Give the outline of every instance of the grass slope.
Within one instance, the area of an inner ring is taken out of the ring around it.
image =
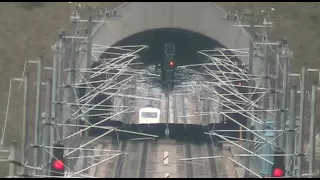
[[[3,128],[5,117],[8,94],[10,77],[21,77],[23,71],[25,60],[34,60],[38,58],[41,53],[45,55],[45,65],[50,65],[52,60],[50,54],[50,48],[58,39],[58,29],[69,29],[70,25],[70,16],[72,11],[77,3],[68,4],[67,2],[57,2],[39,3],[35,2],[29,3],[24,3],[2,2],[0,8],[0,55],[0,112],[0,127]],[[6,132],[5,146],[13,140],[20,140],[21,125],[22,117],[23,87],[18,91],[20,83],[16,81],[12,85],[9,119]],[[33,101],[31,105],[30,119],[29,128],[30,134],[29,138],[33,138],[35,103],[35,89],[33,89],[30,97]],[[80,2],[83,8],[89,4],[94,7],[100,4],[103,7],[114,7],[122,3],[112,2],[108,3],[86,2]],[[7,168],[6,163],[0,163],[0,177],[4,177],[7,173]],[[35,65],[29,65],[27,70],[31,72],[31,81],[34,82],[36,74],[35,71]],[[45,72],[44,82],[51,72]],[[31,151],[32,149],[27,150]]]

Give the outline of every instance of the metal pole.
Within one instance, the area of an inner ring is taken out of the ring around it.
[[[8,175],[11,177],[15,176],[16,171],[15,167],[15,163],[12,162],[16,161],[16,153],[17,145],[17,141],[13,141],[9,149],[10,150],[10,154],[9,161],[12,161],[10,162],[9,163],[9,170]]]
[[[92,13],[91,6],[89,6],[89,14],[87,26],[87,69],[89,69],[91,68],[92,60],[92,28],[93,24],[92,19]],[[89,71],[86,75],[86,78],[89,82],[90,80],[90,73]],[[88,137],[89,135],[89,131],[85,131],[84,134],[85,137]],[[86,120],[89,121],[89,117],[87,117]],[[89,91],[90,91],[90,89],[86,89]],[[88,103],[90,103],[89,101]],[[87,113],[89,113],[88,111]]]
[[[170,113],[169,115],[170,111],[170,108],[169,103],[170,105],[169,100],[170,100],[169,97],[169,92],[168,94],[167,89],[165,93],[166,101],[166,110],[165,108],[166,114],[166,125],[165,134],[168,138],[169,134],[169,123]]]
[[[253,57],[254,45],[253,43],[250,39],[249,42],[249,74],[253,74],[253,59],[254,55]],[[252,39],[255,35],[254,23],[253,21],[254,13],[251,9],[250,12],[248,12],[245,14],[249,16],[250,29],[249,27],[249,33]]]
[[[78,90],[74,85],[76,84],[76,65],[77,53],[79,52],[77,48],[77,39],[73,38],[71,42],[71,56],[69,64],[70,70],[68,91],[69,89],[68,95],[68,99],[69,103],[75,103],[75,104],[70,106],[70,108],[76,112],[78,106],[76,105],[75,101],[77,96]],[[66,137],[80,129],[78,128],[80,127],[75,127],[61,126],[62,129],[63,127],[63,137]],[[78,142],[73,140],[67,140],[64,142],[66,146],[71,147],[78,146],[76,145]],[[71,160],[70,159],[67,163],[68,167],[72,167],[75,165],[75,161]],[[79,121],[75,120],[74,122],[69,122],[71,121],[67,119],[65,123],[68,124],[74,124],[79,125]],[[80,23],[76,22],[74,27],[77,27]],[[75,36],[79,36],[78,31]]]
[[[76,85],[76,39],[74,39],[72,40],[71,49],[71,54],[70,65],[69,88],[68,98],[70,103],[74,103],[70,108],[74,110],[76,112],[77,105],[74,104],[76,104],[75,99],[76,101],[76,90],[77,90],[74,86],[75,83]],[[80,128],[74,127],[76,128],[65,127],[67,126],[61,126],[64,128],[65,134],[64,132],[64,137],[70,136],[68,135],[71,133],[73,133],[79,129]],[[69,144],[70,147],[73,147],[73,141],[68,141],[65,143]],[[79,122],[76,120],[74,123],[78,125],[79,125]],[[69,124],[68,120],[65,124]]]
[[[317,84],[319,83],[315,82],[312,85],[311,103],[311,114],[310,131],[310,136],[309,151],[310,149],[309,156],[309,172],[310,176],[308,177],[312,178],[312,174],[315,173],[315,157],[316,159],[315,153],[316,137],[315,128],[316,110],[316,102]]]
[[[254,47],[254,42],[251,41],[251,39],[249,41],[249,74],[255,74],[253,73],[253,69]],[[252,39],[255,37],[255,33],[254,24],[253,20],[254,14],[253,10],[250,10],[250,12],[246,12],[246,16],[247,14],[249,18],[250,27],[249,30],[249,34]],[[248,157],[245,162],[245,166],[249,168],[250,166],[250,158]],[[249,128],[251,127],[251,121],[247,117],[246,127]],[[246,138],[248,139],[250,137],[251,133],[252,132],[248,131],[246,133]],[[251,145],[250,143],[246,143],[247,149],[251,150]],[[244,177],[248,177],[249,173],[249,171],[245,170],[245,172]],[[248,93],[251,93],[252,89],[250,87],[248,90]],[[252,100],[252,96],[249,96],[250,101]],[[249,86],[252,86],[251,82],[250,83],[251,85]]]
[[[61,32],[60,33],[60,37],[59,50],[60,55],[58,60],[58,64],[57,71],[58,72],[57,77],[57,84],[58,88],[56,100],[55,122],[58,123],[63,123],[63,107],[62,105],[64,89],[63,84],[63,76],[64,68],[63,63],[64,44],[65,32],[63,31]],[[57,141],[58,137],[60,137],[60,140],[63,134],[62,127],[56,127],[52,126],[54,130],[56,130],[54,128],[57,128],[57,134],[56,131],[51,135],[57,135],[57,137],[51,137],[55,140],[53,141]]]
[[[275,120],[276,130],[281,130],[281,126],[280,111],[279,109],[281,101],[280,100],[280,91],[279,93],[280,87],[280,82],[281,78],[280,65],[281,67],[280,60],[280,46],[278,49],[277,55],[276,75],[276,80],[275,87],[276,93],[275,91],[274,105],[274,109],[276,112],[275,116]],[[277,138],[276,142],[277,146],[280,146],[279,138]],[[275,132],[276,136],[280,133],[279,132]]]
[[[37,70],[37,82],[36,89],[37,87],[36,96],[36,110],[35,125],[34,144],[36,145],[40,145],[40,139],[42,138],[41,133],[40,125],[41,119],[41,99],[42,75],[43,63],[42,65],[43,57],[41,56],[37,64],[38,65]],[[38,167],[38,166],[40,162],[40,157],[41,150],[40,152],[39,148],[34,148],[34,167]],[[35,174],[37,174],[37,170],[34,170]]]
[[[87,28],[87,42],[88,40],[87,45],[87,68],[91,68],[92,54],[92,36],[91,38],[92,32],[92,28],[93,24],[92,19],[92,11],[90,5],[89,8],[89,14]]]
[[[70,69],[70,83],[69,102],[71,103],[75,103],[76,95],[74,89],[74,85],[76,82],[76,39],[73,39],[72,41],[71,52]],[[72,106],[72,108],[76,107],[77,106]]]
[[[302,159],[303,157],[301,156],[303,152],[304,140],[304,128],[305,104],[305,81],[307,69],[307,65],[306,64],[302,67],[301,74],[301,85],[300,104],[300,115],[299,128],[299,132],[298,137],[299,135],[298,142],[298,148],[297,150],[299,155],[297,158],[297,175],[298,179],[301,175],[302,173],[303,164],[302,163],[303,159]]]
[[[264,54],[263,59],[264,57],[263,74],[263,87],[267,89],[268,87],[269,74],[268,65],[269,64],[268,59],[268,47],[266,43],[264,46]],[[262,99],[262,104],[264,111],[261,112],[261,119],[265,121],[267,120],[267,115],[266,110],[268,109],[269,101],[268,103],[268,98],[269,92],[266,92],[263,98]],[[267,31],[268,30],[264,29],[265,33],[263,39],[264,37],[264,42],[267,43],[266,38],[267,40]]]
[[[46,86],[46,96],[45,115],[45,119],[43,131],[43,137],[44,135],[43,141],[43,145],[46,146],[50,146],[50,139],[51,141],[50,134],[50,128],[48,123],[51,123],[52,117],[52,89],[52,77],[48,78]],[[48,166],[49,160],[49,155],[45,148],[43,148],[42,159],[42,164],[46,170],[49,170]],[[42,175],[47,175],[48,173],[47,171],[43,171],[44,174]]]
[[[286,123],[287,119],[287,103],[288,85],[288,63],[289,59],[286,57],[284,57],[283,60],[283,65],[284,73],[283,71],[282,93],[281,108],[281,129],[284,130],[285,130]],[[285,136],[281,136],[280,141],[280,146],[283,150],[285,147]],[[283,44],[283,46],[282,50],[285,48],[283,47],[287,44]]]
[[[70,71],[69,78],[70,76],[69,83],[69,94],[68,92],[69,102],[71,103],[75,103],[77,90],[74,86],[75,83],[76,85],[76,60],[77,44],[77,39],[72,39],[71,46],[71,52],[70,67]],[[70,131],[71,133],[71,134],[75,132],[80,129],[77,127],[60,126],[63,127],[65,132],[64,137],[66,137],[70,135]],[[75,147],[77,142],[70,140],[65,141],[65,142],[69,147]],[[75,165],[76,161],[74,160],[68,160],[67,163],[68,166],[71,167]],[[77,105],[71,105],[70,107],[71,109],[76,111]],[[78,123],[77,119],[74,123],[77,125],[79,125],[79,121]],[[70,122],[68,122],[65,123],[68,124],[74,124]]]
[[[289,129],[287,135],[286,133],[287,141],[286,154],[290,154],[290,155],[286,157],[286,166],[288,170],[287,172],[291,173],[286,175],[288,176],[291,176],[294,171],[294,166],[293,157],[295,146],[295,131],[296,113],[296,99],[297,87],[296,85],[292,85],[290,93],[290,114]]]
[[[52,85],[52,97],[51,95],[52,101],[50,102],[55,103],[56,103],[57,99],[57,94],[58,74],[59,58],[58,53],[58,49],[59,45],[55,45],[54,49],[53,60],[53,68]],[[55,119],[56,119],[56,112],[57,112],[56,108],[56,104],[52,105],[51,104],[52,111],[51,109],[52,114],[52,118]],[[55,133],[53,137],[50,138],[55,138]]]
[[[23,80],[24,82],[24,96],[23,113],[22,132],[22,138],[21,145],[22,143],[21,153],[22,151],[21,160],[22,164],[21,171],[22,175],[25,175],[27,172],[26,166],[24,164],[26,163],[27,159],[26,146],[27,148],[28,136],[29,136],[28,132],[29,118],[29,85],[28,87],[30,74],[29,72],[26,72]]]

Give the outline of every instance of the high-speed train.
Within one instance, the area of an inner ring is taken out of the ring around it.
[[[139,124],[156,124],[160,123],[160,109],[152,107],[144,107],[146,108],[141,108],[139,111]]]

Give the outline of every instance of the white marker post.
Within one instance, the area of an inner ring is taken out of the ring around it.
[[[169,157],[168,159],[169,155],[169,152],[168,151],[164,151],[164,155],[163,162],[164,160],[164,165],[168,165],[169,161]]]
[[[164,165],[168,165],[169,163],[169,152],[168,151],[164,151],[164,158],[163,156]],[[170,174],[168,173],[164,173],[164,177],[165,176],[164,178],[168,178],[170,177]]]

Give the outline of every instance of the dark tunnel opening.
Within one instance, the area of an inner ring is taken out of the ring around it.
[[[199,55],[197,51],[204,50],[212,50],[216,48],[224,48],[222,45],[213,39],[202,34],[183,29],[167,28],[162,28],[158,29],[154,29],[141,32],[134,34],[119,41],[112,46],[144,45],[148,45],[148,49],[139,53],[140,59],[144,64],[143,66],[139,66],[138,68],[144,68],[150,65],[156,65],[161,63],[165,57],[164,43],[171,43],[175,44],[175,55],[174,59],[177,65],[178,66],[190,64],[199,64],[207,61],[206,56]],[[239,129],[239,125],[237,125],[233,122],[229,120],[224,124],[211,124],[206,127],[196,128],[191,128],[195,125],[190,126],[188,129],[194,129],[199,133],[199,137],[204,128],[206,132],[213,129]],[[118,128],[137,131],[141,131],[141,129],[145,129],[146,131],[150,131],[150,128],[139,127],[133,124],[125,124],[118,121],[111,120],[106,123],[102,123],[101,125],[108,126],[117,126]],[[102,105],[111,105],[113,104],[111,100],[106,100],[108,96],[100,94],[93,100],[94,104],[103,101]],[[172,134],[176,134],[180,137],[175,137],[175,139],[186,139],[182,137],[187,137],[190,132],[183,133],[183,128],[177,127],[180,125],[175,125],[178,132],[180,133],[169,133]],[[239,123],[244,124],[246,123],[246,118],[239,114],[236,113],[229,115],[238,120]],[[159,124],[159,128],[153,129],[152,131],[161,137],[164,135],[164,124]],[[97,132],[101,134],[105,132],[105,129],[102,133],[101,129],[91,128],[89,134],[96,136]],[[105,53],[100,56],[100,59],[104,59],[115,58],[116,56],[109,53]],[[89,121],[93,124],[102,120],[104,118],[98,117],[90,117]],[[100,75],[90,80],[95,81],[106,79],[106,75]],[[231,132],[224,135],[233,136],[238,136],[238,133]],[[203,72],[202,67],[194,68],[192,69]],[[116,49],[109,50],[107,52],[117,53]],[[91,66],[95,67],[101,64],[97,62]],[[241,62],[236,57],[230,60]],[[99,113],[94,110],[91,110],[90,114]],[[93,86],[97,86],[98,84],[93,84]],[[231,52],[224,52],[227,54]],[[128,138],[126,134],[124,137]],[[106,111],[110,111],[108,108]]]
[[[218,47],[224,47],[220,43],[202,34],[183,29],[169,28],[162,28],[158,29],[155,29],[143,31],[132,35],[121,40],[113,46],[138,45],[148,45],[149,49],[139,54],[145,64],[158,64],[162,62],[165,57],[164,43],[171,43],[175,44],[175,60],[178,66],[181,65],[200,63],[202,59],[197,52],[201,50],[211,50]],[[108,58],[106,53],[106,56],[102,56],[102,58]]]

